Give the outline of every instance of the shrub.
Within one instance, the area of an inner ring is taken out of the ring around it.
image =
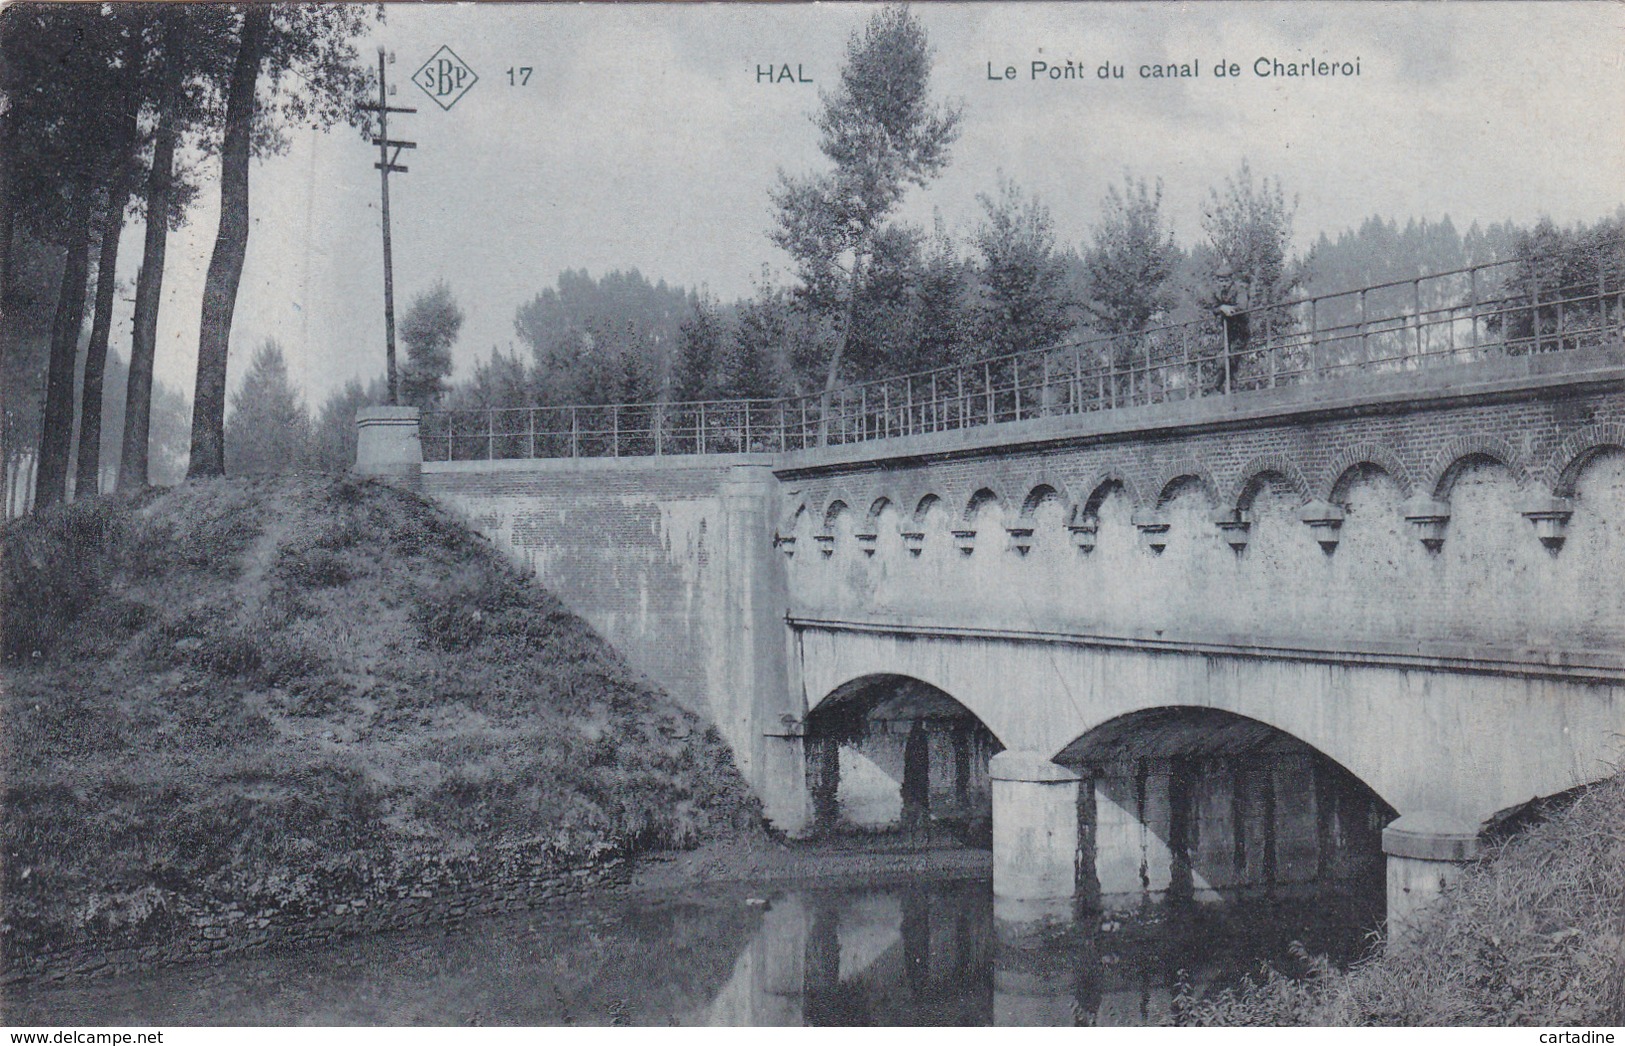
[[[97,604],[107,587],[110,565],[126,529],[125,516],[114,499],[91,499],[49,509],[35,517],[6,525],[0,533],[0,605],[6,610],[0,620],[5,659],[11,660],[49,655],[83,612]]]

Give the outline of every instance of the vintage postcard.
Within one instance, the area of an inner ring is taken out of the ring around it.
[[[0,527],[0,1020],[41,1042],[192,1042],[198,1026],[1526,1026],[1547,1042],[1613,1043],[1625,1017],[1625,8],[1616,3],[44,3],[0,7],[0,276],[5,520]]]

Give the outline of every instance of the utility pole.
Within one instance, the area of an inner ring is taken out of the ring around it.
[[[407,173],[408,167],[396,163],[402,150],[416,148],[416,142],[391,140],[388,136],[387,119],[389,112],[416,113],[416,108],[388,106],[386,80],[386,51],[381,46],[378,50],[379,72],[379,99],[377,105],[361,104],[359,109],[378,112],[379,134],[371,140],[379,149],[379,160],[374,165],[381,173],[381,218],[383,253],[386,342],[386,378],[388,386],[389,406],[399,405],[400,395],[396,357],[389,193],[389,176],[390,172]]]

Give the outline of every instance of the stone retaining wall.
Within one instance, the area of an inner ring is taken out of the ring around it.
[[[238,954],[319,944],[364,933],[460,923],[465,920],[544,906],[582,891],[625,882],[630,869],[626,859],[614,856],[568,866],[546,851],[517,849],[493,854],[418,854],[359,867],[300,874],[275,889],[235,899],[191,896],[164,891],[142,921],[114,928],[92,919],[72,932],[72,939],[41,949],[25,949],[7,915],[1,983],[62,979],[72,976],[118,975],[149,967],[210,960]]]

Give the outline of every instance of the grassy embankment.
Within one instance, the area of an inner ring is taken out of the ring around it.
[[[1183,997],[1176,1004],[1176,1023],[1195,1025],[1438,1026],[1489,1025],[1589,1027],[1625,1025],[1625,775],[1617,775],[1584,792],[1564,811],[1493,847],[1465,871],[1409,939],[1344,973],[1311,959],[1312,976],[1299,982],[1269,971],[1245,988],[1207,999]]]
[[[563,866],[749,833],[760,822],[755,804],[715,731],[630,672],[603,640],[547,593],[504,564],[490,545],[419,499],[379,485],[330,476],[195,484],[134,499],[103,498],[10,524],[3,529],[3,828],[4,947],[8,956],[51,942],[126,936],[166,911],[229,902],[273,906],[309,892],[316,879],[353,876],[415,855],[482,855],[506,847],[539,848]]]

